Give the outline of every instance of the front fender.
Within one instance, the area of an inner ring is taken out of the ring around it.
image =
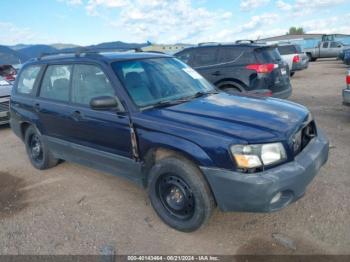
[[[204,150],[198,145],[192,142],[182,138],[171,135],[165,133],[145,130],[137,130],[138,135],[139,139],[139,150],[141,159],[143,159],[150,150],[157,148],[162,148],[172,150],[180,153],[186,156],[200,166],[215,166],[212,160]]]

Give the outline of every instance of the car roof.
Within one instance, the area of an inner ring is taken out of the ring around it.
[[[77,62],[81,61],[92,60],[109,63],[114,62],[130,60],[147,59],[154,58],[171,57],[170,55],[157,53],[147,52],[97,52],[99,51],[94,52],[88,51],[90,52],[72,53],[60,53],[46,54],[41,56],[41,57],[30,60],[28,64],[44,63],[57,62]]]
[[[223,47],[244,47],[254,49],[263,48],[276,47],[276,45],[271,45],[263,43],[259,43],[256,42],[252,43],[210,43],[206,44],[206,43],[198,45],[199,46],[194,46],[186,48],[178,52],[179,53],[190,50],[205,48],[209,48],[218,47],[218,48]]]

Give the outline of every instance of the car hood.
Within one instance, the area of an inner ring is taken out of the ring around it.
[[[309,111],[303,106],[284,100],[269,98],[254,97],[242,95],[234,95],[223,93],[215,94],[193,100],[189,102],[165,108],[150,110],[145,113],[155,117],[159,124],[160,119],[168,120],[173,124],[177,126],[182,125],[189,129],[198,128],[207,132],[221,133],[221,134],[242,139],[248,142],[265,142],[266,140],[275,141],[282,139],[289,138],[309,117]]]
[[[0,86],[0,97],[9,96],[10,96],[12,87],[11,85],[7,85],[5,86]]]

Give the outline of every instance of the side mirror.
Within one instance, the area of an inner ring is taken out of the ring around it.
[[[90,103],[90,107],[95,110],[104,110],[117,109],[119,112],[120,108],[119,103],[115,97],[107,96],[100,96],[102,97],[98,97],[91,99]]]

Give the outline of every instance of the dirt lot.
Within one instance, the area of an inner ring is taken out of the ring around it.
[[[292,100],[308,106],[317,120],[319,126],[325,130],[331,142],[330,160],[310,186],[304,198],[280,212],[271,214],[223,213],[216,211],[208,225],[199,231],[190,234],[180,233],[171,229],[161,222],[149,204],[146,193],[136,186],[120,178],[106,175],[84,167],[69,163],[64,163],[53,169],[42,172],[36,170],[29,164],[22,142],[14,136],[8,127],[0,128],[0,254],[98,254],[105,245],[114,246],[118,254],[287,254],[350,254],[350,174],[350,109],[341,105],[341,91],[344,86],[346,67],[336,60],[324,60],[310,64],[310,69],[296,74],[292,81],[294,89]]]

